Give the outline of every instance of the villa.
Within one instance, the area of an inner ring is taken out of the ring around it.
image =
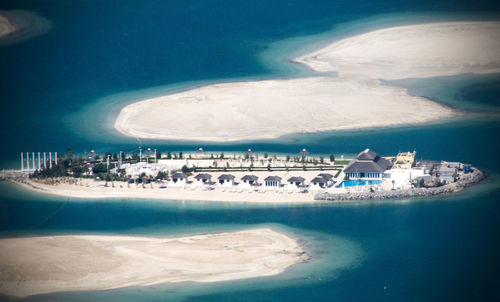
[[[379,156],[377,153],[369,149],[367,149],[358,154],[358,155],[344,170],[345,175],[351,179],[381,179],[385,177],[384,172],[390,168],[391,162],[388,160]]]

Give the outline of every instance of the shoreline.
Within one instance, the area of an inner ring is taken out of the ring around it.
[[[268,228],[259,228],[233,232],[213,233],[181,237],[167,237],[163,238],[122,236],[88,235],[71,235],[13,238],[0,239],[1,260],[0,292],[9,296],[24,297],[38,294],[71,291],[105,290],[133,286],[145,286],[157,284],[187,282],[216,282],[278,275],[293,265],[307,261],[310,257],[295,238]]]
[[[211,191],[198,188],[194,189],[182,188],[151,189],[146,187],[126,188],[119,188],[119,181],[116,187],[83,187],[75,185],[46,185],[29,180],[25,183],[14,180],[8,181],[33,192],[64,197],[84,199],[100,198],[109,199],[130,198],[164,200],[183,202],[187,201],[244,203],[265,204],[299,204],[344,203],[378,200],[395,200],[405,198],[416,198],[453,195],[458,193],[479,183],[486,178],[485,172],[473,167],[473,171],[456,182],[437,187],[425,188],[417,188],[400,190],[364,191],[360,192],[343,188],[312,191],[306,193],[290,192],[283,190],[271,190],[263,192],[241,191],[231,191],[219,188]]]
[[[452,195],[458,193],[479,183],[487,177],[481,170],[474,168],[474,171],[464,177],[456,182],[439,187],[425,188],[418,188],[401,190],[387,191],[368,193],[364,192],[344,193],[345,194],[319,193],[315,198],[315,200],[322,201],[337,201],[339,202],[344,201],[379,200],[384,200],[408,198],[416,198]]]

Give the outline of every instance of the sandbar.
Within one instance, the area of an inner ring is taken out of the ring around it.
[[[305,64],[316,71],[325,72],[338,72],[339,76],[346,77],[367,77],[388,80],[393,80],[407,78],[420,78],[456,75],[470,73],[482,74],[500,72],[500,22],[486,21],[482,22],[445,22],[393,27],[374,31],[337,41],[319,50],[295,59],[294,61]]]
[[[213,282],[275,275],[283,272],[292,265],[307,260],[308,256],[302,249],[298,241],[286,235],[267,228],[260,228],[241,231],[174,238],[161,238],[118,236],[81,235],[33,237],[0,239],[0,293],[20,297],[53,292],[102,290],[132,286],[144,286],[156,284],[188,281],[203,282]]]
[[[10,23],[8,19],[5,17],[1,15],[0,16],[0,38],[11,34],[16,31],[16,27]]]
[[[34,12],[25,10],[7,10],[1,11],[0,9],[0,45],[5,44],[12,44],[21,42],[28,39],[45,33],[50,29],[52,25],[50,21]]]
[[[141,138],[224,142],[259,139],[272,139],[293,133],[310,133],[334,130],[341,130],[422,123],[455,116],[457,112],[448,107],[421,97],[410,96],[405,89],[384,85],[373,79],[357,79],[334,77],[311,77],[295,79],[236,82],[210,85],[178,93],[137,102],[124,107],[115,121],[115,129],[126,135]]]

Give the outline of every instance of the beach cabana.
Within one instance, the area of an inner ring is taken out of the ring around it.
[[[290,177],[287,181],[287,188],[290,189],[296,189],[304,187],[305,178],[301,177]]]
[[[185,173],[181,172],[175,172],[171,177],[171,181],[170,179],[169,184],[170,186],[183,187],[187,184],[188,180],[188,176]]]
[[[246,175],[242,177],[239,186],[248,188],[254,186],[258,186],[258,177],[254,175]]]
[[[269,176],[264,179],[264,185],[267,187],[276,187],[276,188],[281,186],[281,180],[282,178],[278,176]]]
[[[199,186],[206,186],[211,184],[211,180],[212,176],[210,174],[204,173],[199,173],[199,174],[195,176],[195,180],[194,185]]]
[[[310,189],[314,190],[325,189],[327,186],[327,180],[322,177],[318,176],[311,180],[310,185]]]
[[[217,186],[222,187],[231,187],[235,184],[234,183],[235,176],[234,176],[230,174],[223,174],[218,177],[218,181]]]
[[[332,174],[326,173],[325,173],[318,174],[318,177],[322,177],[323,178],[327,181],[327,185],[328,187],[332,186],[335,182],[334,180],[334,176]]]

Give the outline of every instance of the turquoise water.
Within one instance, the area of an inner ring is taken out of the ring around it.
[[[0,134],[2,139],[0,167],[17,167],[19,151],[63,151],[70,146],[75,152],[117,150],[133,151],[140,143],[166,151],[195,150],[202,145],[206,150],[241,151],[250,148],[257,151],[295,154],[305,146],[313,154],[356,154],[368,146],[383,155],[416,149],[419,158],[468,162],[490,173],[487,182],[461,195],[435,199],[403,200],[336,205],[267,205],[158,201],[136,199],[90,200],[67,199],[34,194],[5,183],[0,183],[0,237],[57,234],[106,234],[152,236],[173,236],[265,226],[291,234],[304,242],[312,258],[310,262],[294,267],[281,276],[211,284],[184,283],[172,286],[139,287],[98,292],[64,293],[35,296],[20,301],[321,301],[499,301],[500,231],[498,220],[500,194],[498,172],[500,75],[446,77],[430,79],[415,79],[386,83],[407,88],[410,93],[431,98],[466,111],[466,117],[419,126],[285,136],[277,140],[232,143],[228,144],[146,140],[139,141],[121,136],[110,130],[113,118],[124,104],[143,98],[214,82],[309,75],[311,71],[287,60],[329,40],[381,27],[433,20],[498,19],[500,4],[496,1],[374,1],[304,0],[261,2],[241,1],[107,1],[13,0],[0,2],[0,9],[30,9],[51,20],[54,25],[49,32],[22,43],[0,47]]]
[[[380,184],[383,182],[380,180],[348,180],[344,181],[338,186],[343,187],[361,186],[370,185],[375,185]]]

